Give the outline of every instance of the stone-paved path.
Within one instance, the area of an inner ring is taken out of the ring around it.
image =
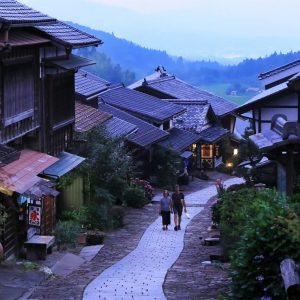
[[[211,225],[211,206],[215,199],[213,196],[208,202],[203,209],[189,224],[186,229],[184,241],[184,248],[176,262],[168,271],[163,287],[165,295],[168,300],[186,299],[193,300],[216,300],[220,293],[228,291],[229,286],[231,281],[228,270],[226,268],[230,266],[226,264],[219,265],[202,263],[209,261],[211,254],[222,254],[221,245],[207,246],[203,245],[203,239],[211,235],[207,228]]]
[[[116,263],[136,248],[144,232],[157,218],[157,213],[158,209],[156,205],[148,205],[141,209],[126,208],[126,212],[124,222],[124,227],[115,231],[107,233],[104,243],[104,246],[95,258],[91,261],[82,265],[75,271],[66,277],[51,277],[40,284],[29,298],[33,300],[41,299],[50,300],[78,300],[82,299],[83,290],[89,283],[92,280],[107,268]]]
[[[217,193],[213,184],[208,187],[199,191],[190,194],[186,196],[186,201],[191,219],[189,219],[183,216],[182,230],[177,232],[171,230],[163,232],[161,228],[161,219],[157,218],[155,222],[151,224],[144,234],[136,249],[120,261],[103,272],[86,287],[83,299],[125,299],[165,299],[164,293],[162,287],[168,270],[177,259],[183,249],[184,241],[184,233],[187,226],[193,217],[197,215],[203,208],[202,207]],[[232,178],[224,182],[226,186],[242,182],[240,178]],[[185,296],[179,298],[174,294],[177,299],[190,299]],[[182,277],[176,279],[184,281]]]

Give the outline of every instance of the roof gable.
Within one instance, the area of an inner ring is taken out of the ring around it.
[[[215,113],[220,116],[227,114],[233,111],[237,106],[237,105],[227,100],[210,93],[197,87],[191,85],[179,79],[174,76],[167,73],[165,69],[158,67],[155,73],[129,86],[129,88],[142,90],[144,87],[146,94],[148,89],[164,94],[163,98],[168,99],[168,98],[183,99],[193,99],[206,100],[212,107]]]
[[[175,103],[185,108],[186,112],[176,118],[175,127],[194,132],[198,134],[203,130],[206,129],[208,125],[212,126],[211,125],[217,122],[217,118],[212,109],[210,105],[207,101],[183,99],[173,99],[169,100],[166,100],[172,103]]]
[[[139,116],[153,120],[157,122],[162,122],[166,120],[170,119],[179,114],[183,113],[186,110],[180,106],[179,106],[146,94],[120,86],[116,86],[100,94],[100,98],[106,103],[118,108]]]

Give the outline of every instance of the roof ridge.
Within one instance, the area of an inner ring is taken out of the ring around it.
[[[271,70],[260,74],[258,78],[259,79],[261,80],[271,76],[279,73],[292,67],[296,66],[300,64],[300,59],[293,61],[287,64],[283,65],[280,66]]]
[[[208,101],[209,100],[198,99],[200,100],[192,99],[165,99],[166,101],[177,104],[181,104],[194,105],[210,105]]]
[[[177,78],[173,75],[168,75],[164,76],[160,76],[160,77],[156,79],[149,80],[148,81],[145,77],[143,82],[142,85],[146,85],[158,82],[166,81],[171,80]]]

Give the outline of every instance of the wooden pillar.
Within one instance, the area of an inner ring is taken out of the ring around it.
[[[288,196],[292,195],[295,183],[295,177],[294,160],[294,156],[293,149],[289,149],[287,152],[286,165],[286,193]]]
[[[296,300],[300,299],[300,277],[298,272],[296,266],[295,262],[291,259],[286,259],[282,261],[280,265],[281,273],[283,279],[286,292],[289,300]]]

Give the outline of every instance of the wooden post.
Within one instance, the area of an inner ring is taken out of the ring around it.
[[[291,196],[293,192],[295,181],[295,175],[294,156],[293,149],[289,149],[287,152],[286,163],[286,192],[288,196]]]
[[[300,298],[300,277],[297,269],[294,260],[290,259],[286,259],[282,261],[280,265],[281,273],[283,279],[286,292],[289,300],[299,300]]]

